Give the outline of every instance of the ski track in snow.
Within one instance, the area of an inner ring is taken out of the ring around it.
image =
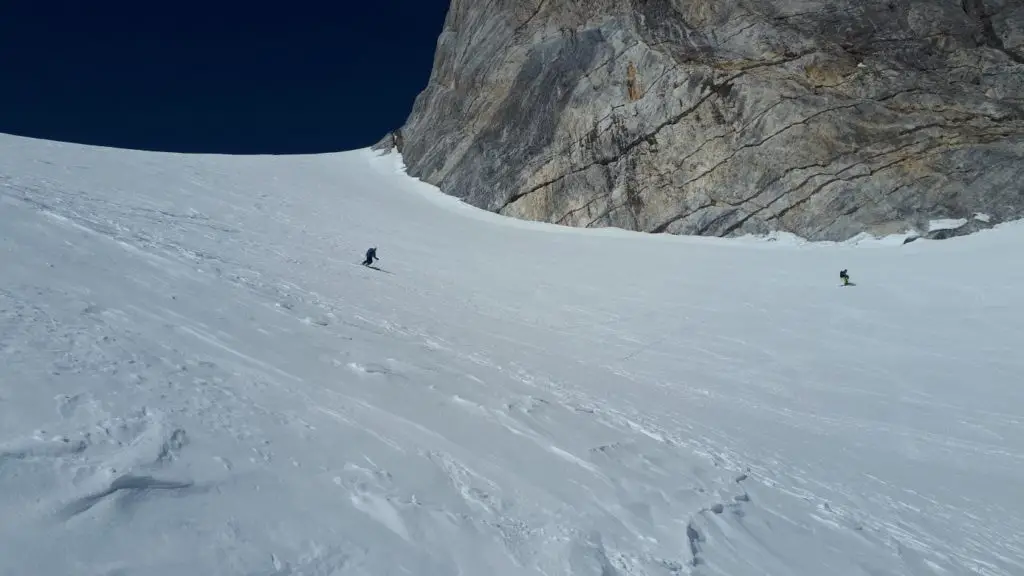
[[[1013,224],[956,240],[841,244],[648,236],[612,230],[575,230],[512,220],[475,210],[403,174],[399,157],[362,151],[314,156],[242,157],[135,152],[0,136],[0,574],[291,574],[782,575],[1018,575],[1024,573],[1024,425],[1022,269],[1015,263],[1024,228]],[[378,245],[382,273],[359,266],[364,249]],[[857,287],[837,290],[841,268],[848,268]]]

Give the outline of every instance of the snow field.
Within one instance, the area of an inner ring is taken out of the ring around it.
[[[1024,229],[1014,224],[954,240],[810,245],[779,234],[778,241],[647,236],[613,230],[577,230],[506,219],[468,207],[401,173],[400,157],[364,151],[297,157],[241,157],[133,152],[0,136],[0,574],[283,574],[917,575],[1024,574],[1024,388],[1020,387],[1024,272],[1016,264]],[[371,245],[379,246],[380,272],[357,265]],[[848,268],[856,287],[838,288],[841,268]]]

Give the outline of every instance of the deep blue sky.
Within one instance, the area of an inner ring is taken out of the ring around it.
[[[0,11],[0,132],[57,140],[149,150],[233,153],[294,153],[344,150],[368,146],[405,121],[414,99],[429,77],[436,43],[448,6],[448,0],[383,0],[376,3],[344,0],[255,2],[107,2],[11,0]]]

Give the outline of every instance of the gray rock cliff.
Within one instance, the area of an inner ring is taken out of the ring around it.
[[[641,231],[726,236],[782,230],[816,240],[843,240],[861,232],[880,234],[926,229],[932,218],[969,218],[984,212],[992,223],[1024,216],[1024,0],[452,0],[428,85],[418,98],[405,125],[378,143],[377,148],[399,147],[410,173],[478,207],[515,217],[583,227],[613,226]]]

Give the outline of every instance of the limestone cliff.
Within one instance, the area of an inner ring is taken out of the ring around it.
[[[811,239],[844,239],[860,232],[885,233],[926,227],[932,218],[969,218],[983,212],[994,222],[1024,216],[1024,0],[452,0],[428,86],[418,98],[407,123],[378,146],[399,146],[410,173],[474,205],[511,216],[578,226],[612,226],[652,232],[717,235],[789,231]]]

